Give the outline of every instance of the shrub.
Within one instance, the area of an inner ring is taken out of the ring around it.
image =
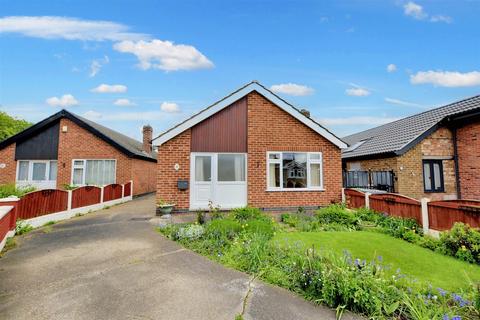
[[[197,214],[196,219],[198,224],[202,225],[205,224],[206,221],[206,217],[204,212],[200,211],[198,211]]]
[[[16,187],[15,184],[6,184],[4,185],[0,185],[0,198],[5,198],[11,196],[21,197],[25,194],[36,190],[35,187],[28,186],[26,187]]]
[[[212,238],[217,238],[217,239],[221,238],[232,239],[240,232],[242,228],[240,222],[230,219],[217,219],[209,222],[206,227],[206,236]]]
[[[261,210],[257,208],[246,206],[247,207],[237,208],[232,210],[230,214],[231,217],[236,220],[240,222],[244,222],[248,220],[256,219],[265,217]]]
[[[474,263],[480,263],[480,232],[475,230],[467,225],[462,223],[455,223],[452,229],[449,231],[442,233],[440,239],[442,246],[446,254],[450,255],[462,260]]]
[[[244,224],[246,225],[242,225],[245,229],[246,232],[252,233],[263,234],[269,239],[273,237],[275,230],[274,226],[272,221],[264,220],[249,220]]]
[[[176,237],[178,240],[194,240],[200,238],[204,233],[204,227],[200,225],[194,224],[192,224],[187,226],[179,228],[177,232]]]
[[[359,225],[359,220],[355,214],[344,207],[343,205],[334,204],[327,207],[320,209],[316,211],[316,216],[318,220],[321,224],[329,224],[334,223],[342,225],[349,227],[355,227]]]
[[[32,229],[33,231],[33,227],[25,221],[20,219],[19,218],[16,222],[15,234],[20,235],[30,232]]]

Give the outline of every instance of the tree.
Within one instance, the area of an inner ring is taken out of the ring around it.
[[[33,124],[27,121],[22,119],[18,119],[7,114],[6,112],[0,111],[0,142],[11,136],[27,128]]]

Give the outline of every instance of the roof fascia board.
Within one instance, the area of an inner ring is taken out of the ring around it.
[[[161,145],[179,134],[192,127],[227,107],[255,90],[257,92],[289,114],[340,148],[346,148],[347,144],[334,135],[317,123],[302,114],[295,108],[274,94],[267,90],[262,86],[255,82],[253,82],[239,90],[233,94],[227,97],[189,119],[167,131],[151,141],[157,141],[157,145]]]

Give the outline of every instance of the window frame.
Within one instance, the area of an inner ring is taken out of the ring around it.
[[[444,160],[434,159],[423,159],[422,162],[422,168],[423,180],[424,192],[427,193],[441,193],[445,192],[444,178],[443,161]],[[436,184],[434,170],[434,164],[439,164],[440,176],[440,183],[441,187],[438,189],[434,189]],[[431,185],[432,189],[427,189],[426,187],[425,170],[425,164],[428,164],[429,169],[431,178]]]
[[[71,177],[70,181],[72,185],[79,186],[86,186],[85,182],[86,174],[86,167],[87,161],[114,161],[114,178],[112,184],[116,184],[117,166],[117,159],[72,159],[71,173]],[[74,170],[76,169],[81,169],[83,170],[82,175],[82,183],[80,184],[75,184],[73,183],[74,175]],[[84,163],[81,165],[75,165],[75,161],[81,161]],[[101,186],[104,186],[109,184],[105,184]]]
[[[271,192],[284,192],[313,191],[325,191],[323,180],[323,156],[322,152],[309,152],[287,151],[267,151],[266,154],[266,191]],[[298,154],[307,154],[307,170],[306,174],[307,182],[307,188],[283,188],[283,153]],[[280,187],[272,187],[269,185],[270,179],[270,164],[279,164],[280,168]],[[311,164],[320,164],[320,186],[311,186]],[[280,159],[270,159],[271,154],[280,154]],[[310,155],[318,155],[320,159],[312,159]]]
[[[51,182],[57,180],[50,180],[50,176],[51,162],[57,162],[57,178],[58,176],[58,160],[54,159],[50,160],[32,160],[21,159],[17,160],[16,177],[15,176],[16,182],[30,183],[28,182],[34,183]],[[33,180],[33,164],[36,163],[42,163],[46,165],[45,174],[45,180]],[[28,164],[27,180],[19,180],[20,168],[20,162],[27,162]]]

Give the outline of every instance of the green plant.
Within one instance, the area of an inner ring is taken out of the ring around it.
[[[11,237],[7,238],[5,245],[0,253],[0,257],[8,251],[16,247],[17,244],[16,241],[15,237]]]
[[[74,190],[78,188],[78,186],[77,185],[69,184],[64,184],[62,185],[63,189],[68,191],[70,190]]]
[[[184,227],[179,228],[176,235],[176,239],[181,240],[194,240],[200,238],[204,233],[204,227],[200,225],[192,224],[193,225],[188,225]]]
[[[442,247],[446,254],[450,255],[462,260],[474,263],[480,264],[480,232],[462,223],[455,223],[452,229],[449,231],[442,233],[440,239]]]
[[[31,186],[21,187],[16,187],[15,184],[7,184],[3,185],[0,185],[0,198],[5,198],[11,196],[21,197],[27,193],[31,192],[36,190],[36,188]]]
[[[261,211],[260,209],[252,207],[246,206],[247,207],[237,208],[232,210],[230,214],[231,217],[236,220],[240,222],[244,222],[248,220],[254,219],[263,218],[265,217]]]
[[[357,216],[352,212],[347,209],[342,205],[337,204],[333,204],[329,206],[316,211],[316,216],[318,220],[321,224],[329,224],[334,223],[354,228],[359,225],[359,220]]]
[[[15,234],[20,235],[30,232],[32,229],[33,231],[33,227],[25,221],[20,219],[19,218],[16,222]]]
[[[198,211],[197,214],[196,219],[197,223],[201,225],[205,224],[206,220],[206,217],[204,212],[202,211]]]
[[[211,238],[215,238],[220,239],[218,238],[233,239],[242,229],[241,224],[237,221],[229,219],[217,219],[209,222],[206,227],[206,236]]]
[[[261,220],[251,219],[253,220],[249,220],[243,225],[242,226],[245,230],[247,232],[261,234],[265,235],[268,239],[272,238],[275,232],[275,228],[273,222],[270,220]]]
[[[157,205],[158,207],[167,206],[171,206],[175,205],[163,199],[159,199],[158,201],[157,199]]]
[[[52,221],[54,220],[46,222],[43,226],[48,226],[53,225],[57,222],[56,221]]]

